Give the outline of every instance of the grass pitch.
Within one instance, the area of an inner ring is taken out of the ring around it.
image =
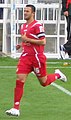
[[[40,85],[36,77],[32,74],[29,75],[25,85],[24,94],[24,95],[21,101],[21,111],[20,109],[21,115],[19,117],[15,117],[7,116],[4,111],[12,107],[13,105],[13,93],[15,85],[16,77],[15,70],[16,72],[16,67],[18,60],[16,59],[12,59],[7,57],[5,58],[1,57],[0,60],[0,120],[35,120],[71,120],[71,96],[69,95],[68,95],[57,88],[51,85],[45,88]],[[63,72],[65,73],[68,79],[67,83],[64,83],[58,80],[55,83],[70,91],[71,91],[71,65],[67,66],[63,66],[64,61],[65,62],[69,62],[70,64],[70,60],[58,60],[48,59],[48,66],[47,64],[48,69],[48,73],[53,73],[56,68],[58,68]],[[11,66],[13,67],[10,67]]]

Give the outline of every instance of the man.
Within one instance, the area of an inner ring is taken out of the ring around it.
[[[62,59],[65,59],[65,54],[68,53],[70,59],[71,57],[71,0],[62,0],[62,9],[63,13],[66,17],[67,23],[67,40],[68,40],[65,44],[60,46],[60,54]]]
[[[43,52],[44,52],[44,47],[46,43],[45,32],[44,34],[44,29],[41,23],[40,23],[34,19],[35,17],[35,7],[32,5],[26,5],[26,7],[24,9],[24,18],[26,21],[26,23],[21,26],[21,32],[22,44],[17,46],[17,50],[21,46],[23,47],[23,51],[21,56],[19,60],[19,62],[17,68],[17,76],[16,85],[14,93],[14,104],[13,108],[10,108],[12,109],[6,111],[7,116],[8,115],[18,116],[20,115],[19,106],[20,108],[20,103],[21,97],[22,99],[24,85],[26,81],[28,74],[32,72],[33,70],[38,79],[41,85],[45,87],[46,86],[47,86],[53,82],[57,79],[61,79],[62,81],[66,82],[67,80],[66,76],[59,70],[57,69],[54,74],[48,74],[47,76],[46,69],[46,58]]]
[[[0,8],[0,19],[3,19],[3,8]],[[4,0],[0,0],[0,4],[4,3]]]

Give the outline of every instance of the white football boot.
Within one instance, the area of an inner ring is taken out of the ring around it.
[[[67,79],[65,75],[58,69],[57,70],[56,68],[55,73],[57,73],[61,76],[60,79],[61,81],[66,82],[67,82]]]
[[[19,110],[15,109],[16,108],[11,108],[11,109],[6,111],[5,113],[10,116],[19,116],[20,114]]]

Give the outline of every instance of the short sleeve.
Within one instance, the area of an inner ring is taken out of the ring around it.
[[[37,24],[35,28],[35,32],[38,38],[44,37],[43,38],[45,37],[45,33],[44,28],[42,24]]]
[[[20,28],[20,33],[21,35],[25,33],[24,32],[23,27],[24,29],[24,24],[22,24]]]

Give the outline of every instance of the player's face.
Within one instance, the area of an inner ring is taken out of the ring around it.
[[[34,17],[34,11],[33,13],[31,7],[25,7],[24,10],[24,19],[27,20],[28,20],[32,17]]]

